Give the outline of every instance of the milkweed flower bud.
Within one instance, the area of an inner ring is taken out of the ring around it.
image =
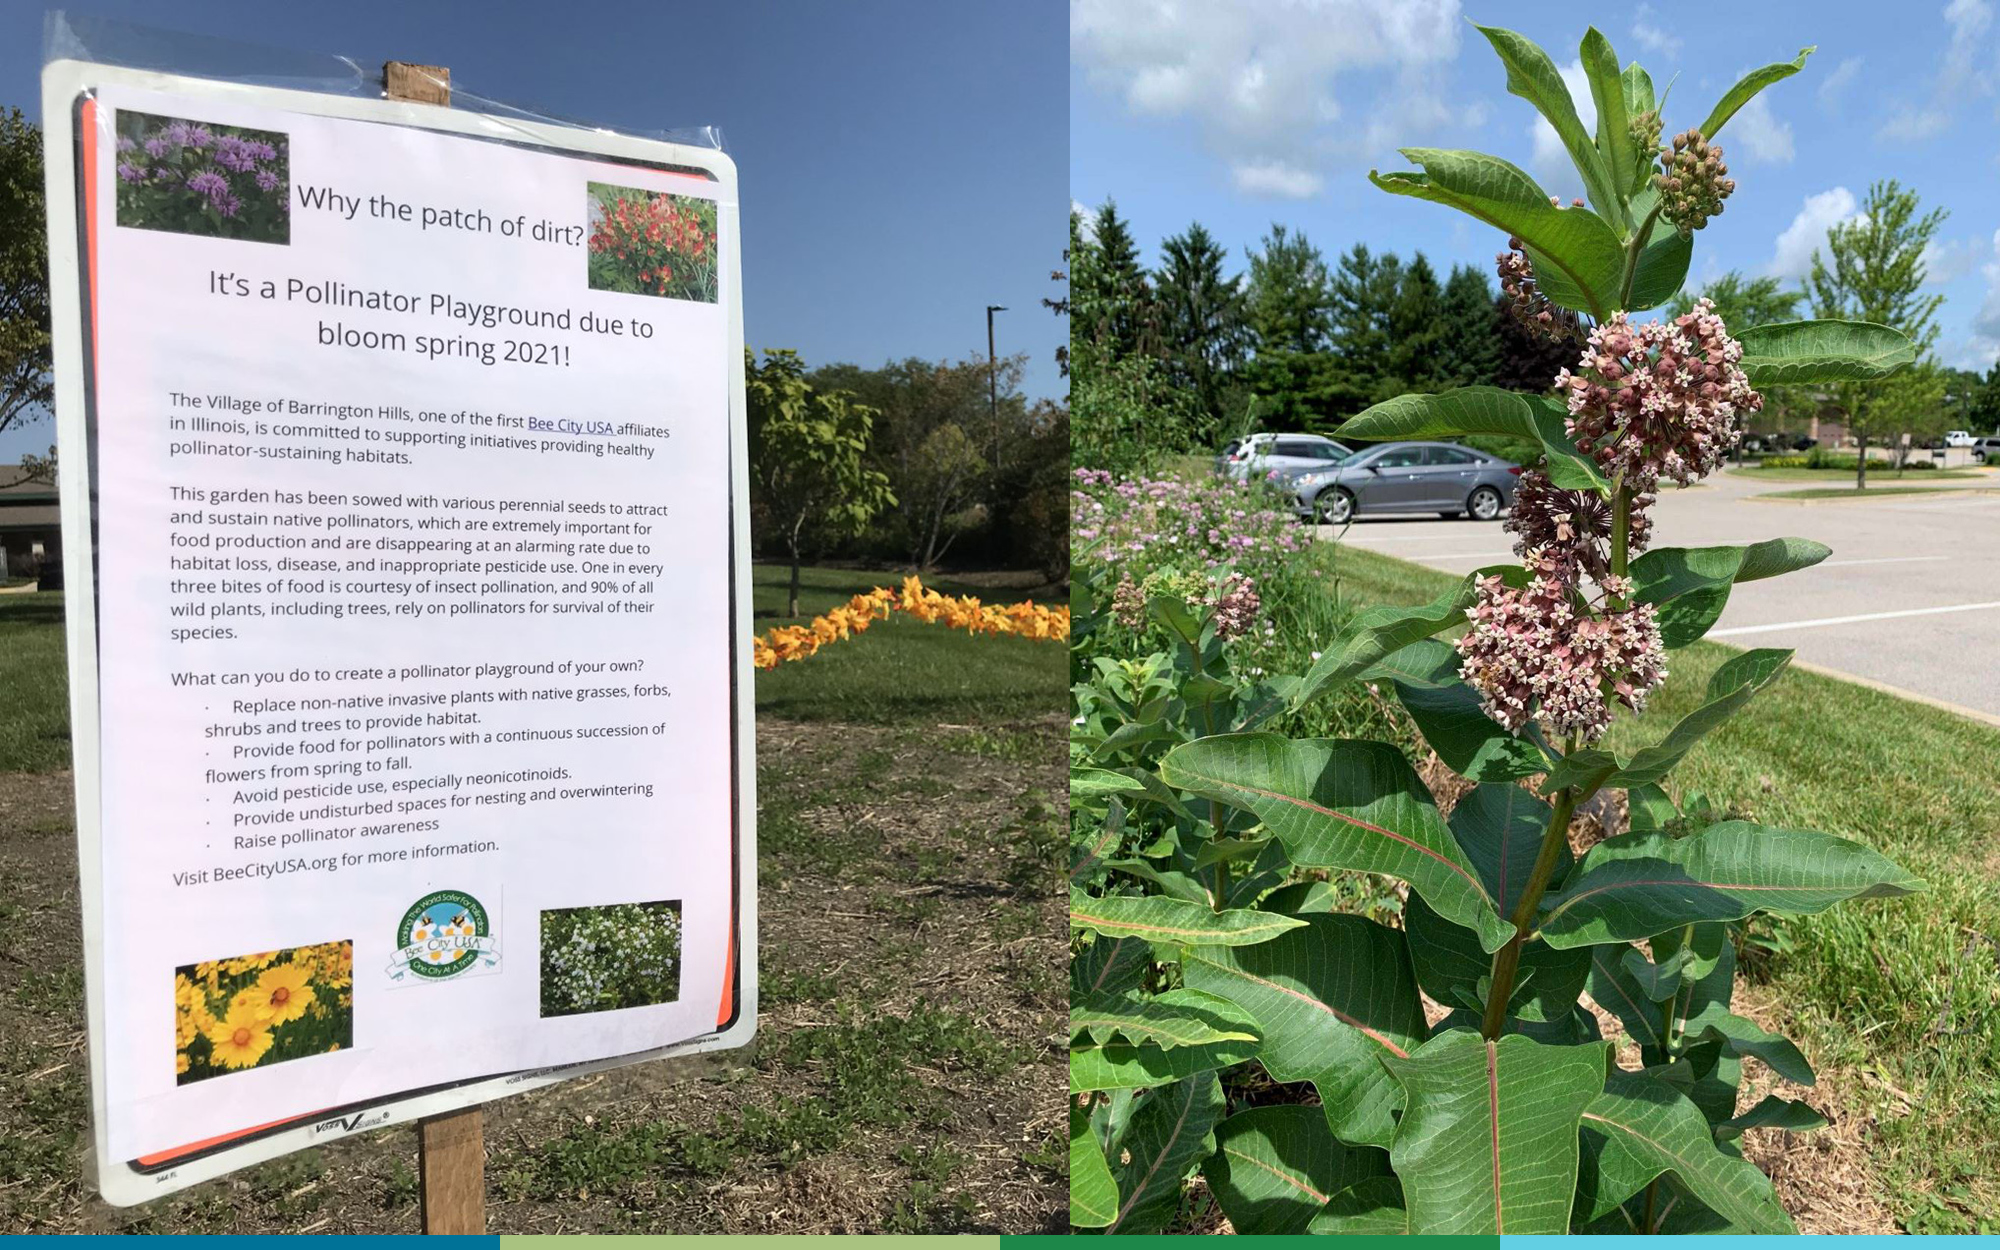
[[[1460,676],[1478,692],[1486,714],[1514,733],[1537,721],[1550,736],[1575,735],[1582,743],[1597,740],[1610,725],[1610,699],[1638,712],[1666,678],[1665,651],[1653,605],[1641,604],[1595,616],[1578,610],[1573,589],[1551,562],[1530,561],[1535,572],[1526,586],[1514,589],[1497,575],[1480,580],[1474,605],[1466,611],[1470,629],[1454,644],[1461,657]]]
[[[1684,236],[1705,226],[1708,220],[1724,211],[1722,201],[1735,190],[1735,181],[1727,177],[1720,148],[1707,143],[1698,130],[1689,130],[1675,136],[1670,147],[1660,148],[1660,161],[1663,171],[1655,177],[1654,184],[1659,193],[1662,213]]]
[[[1112,600],[1112,614],[1117,621],[1129,629],[1137,629],[1144,625],[1146,616],[1146,606],[1144,594],[1128,574],[1121,577],[1114,590]]]
[[[1606,472],[1642,494],[1652,490],[1662,476],[1686,484],[1715,470],[1740,437],[1743,419],[1762,408],[1763,400],[1738,364],[1742,350],[1704,297],[1688,315],[1634,326],[1621,311],[1594,328],[1576,370],[1561,370],[1554,382],[1569,407],[1568,431],[1580,451],[1591,456]]]
[[[1634,115],[1628,120],[1628,132],[1637,147],[1649,151],[1658,147],[1663,127],[1662,119],[1659,110],[1655,109]]]

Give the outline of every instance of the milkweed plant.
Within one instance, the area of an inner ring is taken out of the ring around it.
[[[1848,838],[1724,817],[1695,795],[1680,807],[1663,781],[1684,756],[1785,672],[1789,650],[1745,650],[1715,670],[1701,704],[1629,756],[1602,745],[1614,719],[1642,715],[1676,658],[1717,621],[1735,584],[1808,568],[1829,549],[1794,537],[1728,547],[1665,547],[1649,516],[1662,483],[1688,485],[1719,467],[1768,387],[1877,379],[1913,362],[1911,342],[1879,324],[1811,320],[1732,331],[1705,301],[1673,319],[1638,319],[1682,289],[1695,237],[1735,193],[1717,137],[1758,91],[1801,70],[1809,53],[1748,73],[1695,128],[1665,136],[1653,81],[1592,28],[1580,45],[1597,121],[1592,135],[1548,54],[1518,33],[1482,26],[1508,77],[1560,137],[1589,197],[1563,205],[1512,163],[1479,152],[1405,148],[1418,171],[1370,174],[1381,190],[1458,209],[1509,238],[1498,268],[1509,308],[1534,332],[1570,344],[1575,360],[1546,395],[1478,386],[1378,403],[1341,427],[1344,441],[1505,434],[1540,445],[1509,520],[1520,563],[1483,568],[1427,606],[1365,610],[1302,676],[1241,676],[1213,601],[1154,595],[1142,611],[1173,640],[1171,653],[1120,660],[1102,644],[1141,608],[1102,571],[1079,578],[1072,749],[1071,1223],[1081,1231],[1155,1232],[1173,1220],[1196,1173],[1239,1233],[1794,1232],[1770,1182],[1739,1146],[1748,1128],[1813,1129],[1826,1123],[1810,1106],[1777,1096],[1739,1105],[1746,1056],[1803,1085],[1814,1076],[1797,1047],[1731,1010],[1735,924],[1759,912],[1800,914],[1924,888],[1901,867]],[[1258,728],[1354,682],[1391,689],[1435,756],[1470,785],[1447,815],[1401,748],[1375,740],[1290,738]],[[1378,874],[1401,884],[1400,928],[1333,908],[1338,872]],[[1581,803],[1624,792],[1630,828],[1575,855],[1568,830]],[[1637,1042],[1637,1067],[1621,1064],[1584,994]],[[1254,1104],[1273,1083],[1309,1083],[1317,1100]]]

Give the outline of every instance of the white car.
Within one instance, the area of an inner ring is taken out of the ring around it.
[[[1287,476],[1300,471],[1328,467],[1351,453],[1351,448],[1321,435],[1297,433],[1258,433],[1226,447],[1217,464],[1218,471],[1239,481],[1255,477],[1260,478],[1274,472]]]
[[[1946,433],[1943,440],[1944,446],[1948,448],[1973,447],[1977,441],[1969,431],[1955,430]]]

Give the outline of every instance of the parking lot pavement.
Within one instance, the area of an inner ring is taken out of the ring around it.
[[[2000,472],[1952,484],[1953,494],[1884,496],[1874,501],[1799,504],[1752,499],[1754,495],[1811,483],[1769,484],[1724,471],[1694,489],[1666,491],[1654,509],[1654,531],[1663,546],[1740,545],[1784,535],[1818,540],[1834,550],[1828,560],[1809,570],[1736,587],[1710,638],[1742,647],[1794,647],[1798,661],[2000,720]],[[1514,558],[1511,536],[1496,523],[1363,516],[1340,541],[1455,573]],[[1321,526],[1321,537],[1334,538],[1333,527]]]

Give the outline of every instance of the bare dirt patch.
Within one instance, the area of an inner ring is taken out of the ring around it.
[[[1060,716],[1033,721],[958,727],[759,723],[762,946],[759,1038],[744,1052],[621,1069],[489,1105],[486,1118],[490,1228],[496,1232],[1042,1232],[1063,1228],[1066,954],[1057,871],[1065,820],[1066,757]],[[0,1229],[8,1232],[373,1233],[418,1231],[414,1128],[404,1125],[287,1157],[137,1209],[115,1210],[93,1197],[83,1179],[88,1099],[69,775],[0,774],[0,1131]]]

